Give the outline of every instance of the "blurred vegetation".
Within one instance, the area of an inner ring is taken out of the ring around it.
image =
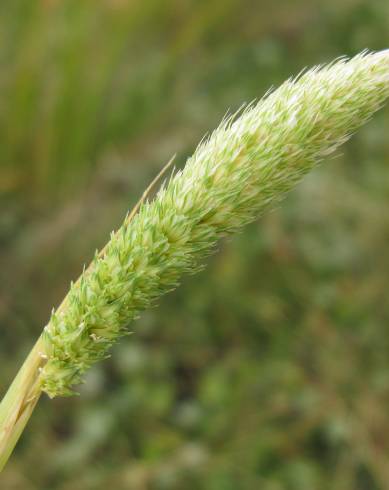
[[[159,308],[145,313],[133,327],[136,333],[115,348],[111,359],[91,371],[78,399],[42,400],[1,480],[3,490],[91,490],[106,488],[148,490],[180,489],[231,490],[372,490],[389,488],[389,353],[387,284],[389,221],[389,109],[385,109],[344,148],[343,154],[314,172],[279,208],[224,245],[203,274],[185,280],[181,288],[163,300]],[[100,0],[3,0],[0,4],[0,263],[1,388],[3,392],[48,318],[51,308],[60,302],[70,283],[105,240],[162,165],[175,153],[180,167],[205,133],[215,127],[228,109],[232,111],[306,66],[328,61],[342,54],[388,47],[389,3],[384,0],[265,0],[256,2],[248,0]]]

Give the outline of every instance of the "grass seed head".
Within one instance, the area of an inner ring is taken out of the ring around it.
[[[80,281],[72,285],[62,308],[53,312],[43,335],[47,360],[40,374],[41,387],[50,397],[73,394],[72,386],[81,382],[83,373],[96,361],[106,358],[108,350],[115,341],[128,332],[127,327],[143,310],[152,306],[156,299],[177,286],[183,274],[197,272],[201,267],[202,259],[213,251],[216,242],[222,237],[236,232],[282,198],[310,170],[342,144],[382,106],[389,94],[389,50],[376,53],[363,53],[349,60],[340,59],[327,66],[316,67],[286,82],[259,102],[248,107],[236,117],[227,119],[199,146],[182,171],[178,172],[159,192],[153,201],[144,203],[131,221],[126,220],[117,233],[112,235],[101,257],[96,255],[91,267],[82,274]]]

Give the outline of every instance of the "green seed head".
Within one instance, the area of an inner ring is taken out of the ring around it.
[[[106,357],[110,347],[117,339],[126,334],[129,323],[163,294],[175,288],[183,274],[200,270],[202,259],[213,251],[215,243],[222,237],[234,233],[284,196],[309,170],[343,143],[381,107],[389,95],[389,50],[376,53],[363,53],[350,60],[341,59],[328,66],[314,68],[287,82],[255,105],[250,105],[237,117],[227,119],[199,146],[182,171],[178,172],[158,193],[154,200],[143,204],[133,219],[125,221],[117,233],[113,234],[102,255],[96,255],[91,266],[71,288],[62,307],[53,313],[43,335],[47,360],[40,374],[41,387],[50,397],[73,394],[72,386],[81,382],[83,373],[95,362]]]

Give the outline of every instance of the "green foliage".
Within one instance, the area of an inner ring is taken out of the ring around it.
[[[112,359],[93,367],[78,399],[43,401],[2,479],[1,487],[19,490],[92,490],[114,486],[118,489],[162,489],[367,490],[387,488],[389,386],[387,321],[389,310],[387,299],[389,175],[387,169],[389,119],[387,108],[343,149],[343,156],[312,173],[281,207],[223,246],[202,274],[192,277],[139,320],[135,334],[114,348]],[[343,54],[387,47],[388,4],[380,0],[309,2],[305,0],[264,2],[259,6],[244,0],[182,2],[106,0],[100,2],[7,0],[1,3],[0,188],[1,193],[0,234],[2,251],[0,315],[1,329],[1,380],[4,391],[47,319],[50,306],[58,304],[95,248],[100,248],[114,223],[119,223],[130,200],[134,203],[157,170],[177,150],[180,165],[206,131],[218,124],[228,106],[232,111],[304,67]]]

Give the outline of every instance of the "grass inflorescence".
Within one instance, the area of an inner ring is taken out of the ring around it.
[[[343,143],[382,106],[389,94],[389,50],[376,53],[363,53],[351,59],[340,59],[327,66],[316,67],[285,83],[257,103],[251,105],[234,117],[228,118],[199,146],[182,171],[177,172],[160,190],[153,201],[142,203],[137,214],[125,220],[121,228],[113,235],[101,255],[97,253],[91,265],[72,286],[61,307],[53,312],[43,334],[44,363],[40,368],[39,387],[51,397],[74,394],[73,386],[81,382],[83,374],[95,362],[106,357],[111,346],[119,338],[128,333],[128,326],[143,310],[152,306],[161,295],[175,288],[184,274],[197,272],[202,266],[202,259],[214,251],[216,242],[223,237],[233,234],[283,197],[304,175]]]

